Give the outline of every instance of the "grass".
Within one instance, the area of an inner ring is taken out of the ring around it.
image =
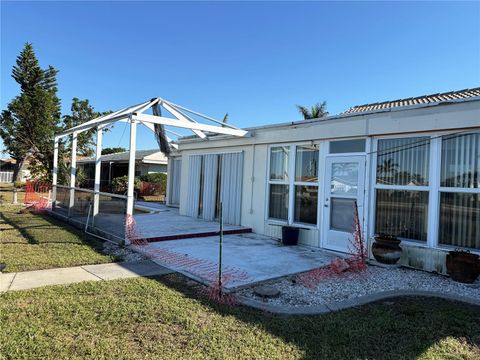
[[[46,215],[38,215],[30,213],[20,213],[21,207],[3,203],[5,204],[0,204],[0,262],[6,264],[5,272],[13,272],[91,264],[105,263],[116,261],[115,257],[101,254],[102,243],[95,238],[87,236],[76,229],[62,222],[56,220]]]
[[[89,358],[228,359],[437,359],[441,358],[462,359],[480,359],[480,308],[439,300],[424,298],[402,298],[320,316],[300,317],[278,317],[241,307],[229,307],[212,304],[198,292],[198,287],[177,274],[156,279],[139,278],[104,282],[88,282],[66,286],[53,286],[35,290],[4,293],[0,299],[0,357],[11,358],[51,358],[60,359]]]

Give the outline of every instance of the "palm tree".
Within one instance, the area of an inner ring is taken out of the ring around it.
[[[326,101],[322,101],[324,102],[318,103],[316,104],[309,109],[310,108],[300,105],[296,105],[300,113],[304,118],[304,120],[321,118],[328,115],[329,114],[326,110],[326,105],[327,107]]]

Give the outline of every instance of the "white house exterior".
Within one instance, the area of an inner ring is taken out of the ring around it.
[[[222,200],[225,221],[250,227],[254,232],[280,238],[282,226],[287,224],[300,227],[300,243],[339,252],[348,252],[353,221],[354,201],[356,201],[364,232],[370,240],[377,232],[395,232],[402,240],[403,264],[443,273],[445,250],[459,247],[480,253],[480,88],[353,107],[343,114],[316,119],[249,128],[247,136],[242,138],[225,135],[211,136],[208,141],[196,138],[180,138],[174,162],[175,171],[169,171],[169,203],[179,206],[180,214],[212,220],[218,216],[218,205]]]

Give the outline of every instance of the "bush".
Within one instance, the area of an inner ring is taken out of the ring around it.
[[[19,189],[25,188],[26,184],[26,182],[22,181],[15,181],[14,184],[13,182],[14,188]]]
[[[153,183],[157,183],[166,184],[167,180],[167,174],[163,173],[151,173],[149,174],[145,174],[140,177],[140,180],[146,182]]]
[[[117,193],[122,193],[122,194],[126,192],[128,188],[128,177],[126,174],[125,176],[117,177],[113,179],[111,184],[112,192]],[[139,177],[135,177],[134,182],[134,187],[137,189],[140,185],[140,181]]]

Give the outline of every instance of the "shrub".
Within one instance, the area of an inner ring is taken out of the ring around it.
[[[113,192],[116,193],[123,193],[127,191],[128,187],[128,177],[126,174],[125,176],[117,177],[112,180],[111,187]],[[140,179],[137,177],[135,177],[134,182],[134,186],[137,190],[138,189],[140,185]]]
[[[140,175],[140,180],[146,182],[153,183],[157,183],[166,184],[167,180],[167,174],[163,173],[152,173],[148,174],[145,174],[141,176]]]
[[[26,182],[22,181],[16,181],[13,183],[14,187],[14,188],[18,189],[25,188],[26,184]]]

